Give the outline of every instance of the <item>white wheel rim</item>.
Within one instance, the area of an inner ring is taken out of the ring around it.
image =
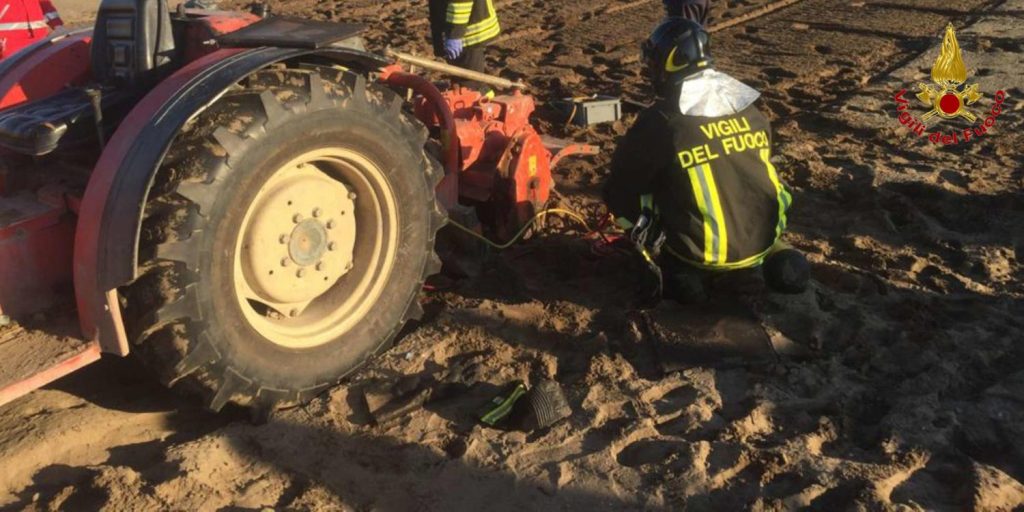
[[[245,318],[251,327],[272,343],[292,349],[313,348],[333,340],[347,332],[371,311],[380,298],[392,270],[397,250],[398,222],[396,200],[382,170],[362,154],[346,148],[324,148],[305,153],[280,167],[255,195],[239,229],[234,256],[234,293]]]

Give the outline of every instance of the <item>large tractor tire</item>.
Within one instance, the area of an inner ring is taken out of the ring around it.
[[[186,126],[170,148],[146,205],[140,253],[140,277],[123,290],[126,321],[135,352],[169,385],[180,383],[206,396],[211,409],[218,410],[229,402],[260,409],[303,402],[335,383],[388,346],[406,322],[422,313],[417,299],[425,278],[441,268],[433,247],[435,235],[445,218],[433,192],[442,174],[438,163],[425,153],[426,130],[402,110],[402,101],[387,89],[368,82],[363,75],[329,68],[279,68],[258,72],[236,86]]]

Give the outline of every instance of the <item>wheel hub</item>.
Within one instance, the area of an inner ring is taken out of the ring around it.
[[[329,342],[350,329],[372,311],[386,285],[397,255],[399,233],[396,201],[384,171],[360,152],[337,146],[307,151],[276,170],[254,197],[240,227],[234,259],[234,290],[243,314],[251,326],[268,341],[290,349],[306,349]]]
[[[299,165],[279,172],[258,199],[242,244],[242,264],[245,278],[256,299],[284,313],[303,310],[304,306],[334,285],[352,266],[356,229],[353,201],[347,188],[312,165]]]
[[[291,232],[289,246],[289,256],[298,266],[308,266],[320,262],[322,256],[327,250],[328,234],[324,224],[314,219],[308,219],[299,223]]]

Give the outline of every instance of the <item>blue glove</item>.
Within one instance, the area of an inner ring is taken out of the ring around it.
[[[464,47],[462,39],[446,39],[445,44],[444,42],[445,53],[448,60],[455,60],[462,54]]]

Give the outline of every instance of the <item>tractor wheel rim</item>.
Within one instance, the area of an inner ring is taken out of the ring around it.
[[[345,148],[325,148],[307,152],[281,166],[260,189],[252,201],[240,227],[234,255],[234,291],[243,315],[251,327],[272,343],[291,349],[313,348],[338,338],[366,316],[380,297],[393,267],[397,248],[398,220],[395,196],[382,169],[360,152]]]

